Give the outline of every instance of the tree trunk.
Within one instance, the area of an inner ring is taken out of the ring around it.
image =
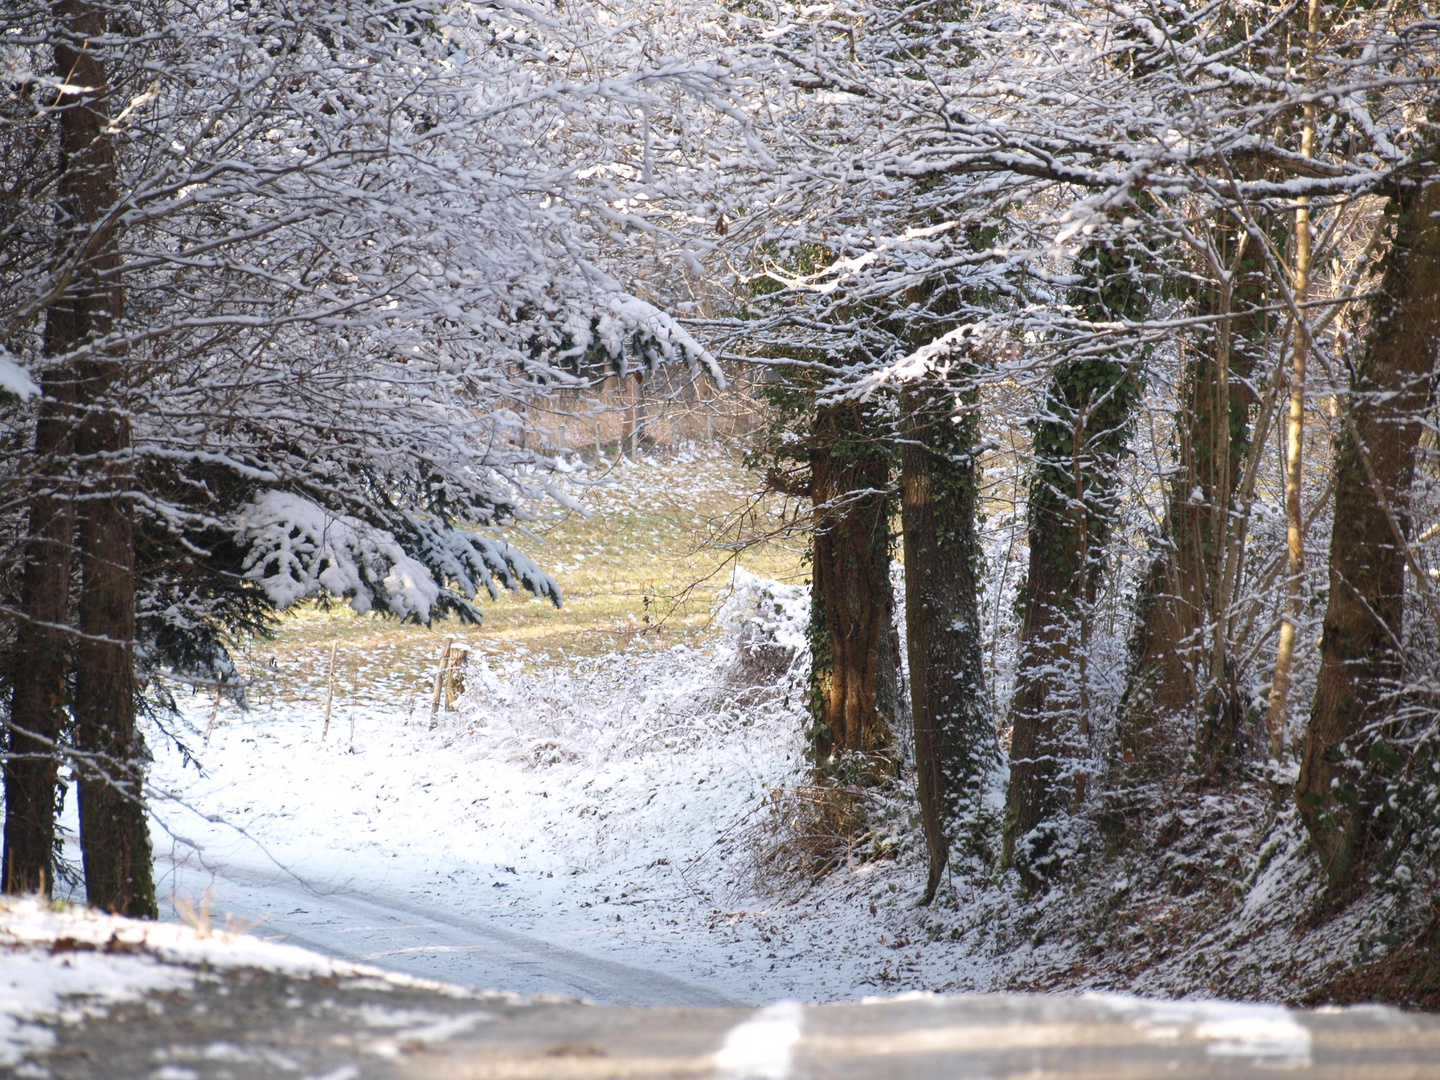
[[[1370,339],[1354,378],[1347,421],[1337,455],[1335,509],[1329,560],[1329,592],[1321,645],[1321,662],[1295,795],[1335,899],[1362,885],[1381,823],[1376,815],[1393,751],[1388,747],[1390,702],[1402,683],[1404,660],[1402,651],[1408,502],[1440,336],[1440,182],[1417,167],[1399,180],[1389,205],[1395,233],[1380,286],[1370,309]],[[1434,141],[1423,156],[1424,170],[1434,169]]]
[[[20,621],[11,658],[12,691],[5,770],[5,811],[3,878],[4,892],[50,894],[54,879],[55,802],[59,757],[57,750],[64,729],[70,635],[65,629],[69,614],[73,521],[71,501],[65,492],[74,417],[68,406],[73,399],[73,382],[64,370],[44,380],[35,439],[31,485],[39,492],[32,497],[21,589]],[[46,350],[51,355],[63,355],[87,335],[83,305],[64,303],[51,308],[46,323]]]
[[[1017,683],[1012,703],[1011,767],[1003,861],[1015,859],[1017,842],[1043,822],[1077,805],[1084,796],[1085,776],[1082,763],[1088,750],[1090,716],[1085,694],[1084,652],[1089,640],[1089,615],[1104,568],[1103,553],[1115,521],[1119,469],[1140,384],[1132,365],[1110,357],[1084,357],[1063,363],[1048,388],[1044,416],[1035,428],[1035,470],[1029,493],[1029,566],[1025,586]],[[1142,320],[1149,304],[1124,252],[1098,247],[1081,256],[1080,267],[1088,279],[1071,297],[1092,321]],[[1045,837],[1035,836],[1020,861],[1026,874],[1037,873],[1046,862]]]
[[[106,20],[97,8],[74,2],[56,4],[55,15],[62,37],[55,47],[55,80],[66,88],[56,95],[59,151],[56,191],[59,240],[54,260],[58,277],[69,276],[69,285],[46,312],[44,351],[58,362],[46,378],[36,429],[28,543],[21,587],[21,621],[12,660],[10,755],[5,774],[6,812],[3,879],[6,892],[49,891],[53,878],[55,790],[59,759],[56,748],[63,732],[70,635],[68,631],[74,517],[68,487],[77,418],[76,377],[70,356],[109,329],[115,309],[114,283],[104,275],[116,265],[113,238],[102,225],[114,202],[115,177],[113,149],[105,132],[106,85],[103,64],[83,43],[104,33]]]
[[[128,492],[130,488],[129,425],[118,410],[95,407],[76,438],[79,454],[90,459],[93,479],[80,506],[81,565],[80,635],[76,650],[75,740],[81,772],[79,790],[80,830],[88,903],[105,910],[134,917],[157,918],[149,833],[142,791],[144,747],[136,728],[133,642],[135,630],[134,540]],[[97,365],[96,381],[112,388],[118,377],[117,364]]]
[[[1271,757],[1279,762],[1284,750],[1289,724],[1288,704],[1295,639],[1303,609],[1302,585],[1304,576],[1301,491],[1303,475],[1304,404],[1310,331],[1305,310],[1311,275],[1311,230],[1309,197],[1298,197],[1295,215],[1295,244],[1293,278],[1293,295],[1297,314],[1291,344],[1290,396],[1286,432],[1285,511],[1287,526],[1287,552],[1286,611],[1280,629],[1276,661],[1265,722]],[[1319,34],[1320,0],[1308,0],[1306,11],[1305,58],[1306,79],[1313,80]],[[1318,109],[1313,99],[1302,106],[1301,157],[1313,158]]]
[[[902,394],[901,451],[902,526],[906,574],[906,616],[916,772],[929,869],[923,904],[932,901],[954,845],[985,858],[981,809],[987,777],[998,761],[998,745],[986,698],[981,645],[977,579],[979,553],[976,535],[978,418],[972,409],[957,416],[957,392],[951,378],[936,372]]]
[[[884,442],[868,430],[863,408],[854,403],[817,407],[812,423],[809,453],[814,521],[812,584],[811,744],[816,773],[829,776],[843,754],[855,753],[869,757],[875,767],[889,769],[897,687],[893,594],[890,579],[890,460]]]
[[[135,634],[134,541],[130,494],[133,482],[129,424],[117,399],[125,372],[115,344],[103,341],[123,313],[118,243],[112,214],[120,196],[115,154],[106,114],[109,93],[104,62],[95,52],[106,35],[108,9],[77,0],[63,0],[54,6],[61,33],[55,48],[57,70],[67,84],[84,88],[61,111],[61,215],[71,222],[71,245],[64,257],[75,269],[74,304],[88,320],[83,341],[88,347],[76,362],[78,427],[75,450],[81,476],[78,518],[82,575],[75,663],[75,745],[80,773],[80,835],[89,903],[122,914],[152,918],[157,915],[148,829],[142,797],[143,748],[136,729],[133,643]]]

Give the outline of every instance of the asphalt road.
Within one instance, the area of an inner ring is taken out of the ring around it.
[[[821,1005],[782,1003],[761,1009],[611,1008],[559,1002],[535,1002],[385,985],[374,979],[294,979],[263,971],[203,972],[194,990],[111,1008],[107,1015],[56,1025],[56,1044],[26,1063],[26,1075],[64,1080],[250,1080],[286,1076],[314,1080],[642,1080],[677,1077],[707,1080],[1225,1080],[1431,1080],[1440,1076],[1440,1018],[1375,1008],[1293,1011],[1271,1006],[1153,1002],[1097,995],[908,997],[873,1002]]]
[[[331,956],[453,984],[502,989],[523,995],[548,994],[588,999],[599,1004],[626,1006],[725,1006],[737,1003],[718,993],[666,975],[601,958],[402,897],[349,884],[308,881],[276,868],[225,862],[200,868],[175,863],[164,868],[169,893],[197,897],[213,886],[215,912],[232,911],[263,921],[251,932]]]
[[[1212,1002],[1157,1002],[1112,995],[1026,995],[910,996],[869,1002],[739,1008],[703,988],[388,895],[342,887],[315,887],[277,870],[231,865],[223,870],[217,906],[266,916],[263,933],[322,952],[442,981],[592,999],[597,1005],[386,985],[371,979],[316,980],[246,970],[198,973],[195,989],[111,1008],[106,1015],[56,1025],[56,1045],[30,1063],[55,1080],[253,1080],[284,1075],[315,1080],[640,1080],[663,1077],[720,1080],[1145,1080],[1275,1078],[1342,1080],[1440,1080],[1440,1018],[1376,1007],[1306,1011]],[[211,875],[180,870],[175,891],[202,892]]]

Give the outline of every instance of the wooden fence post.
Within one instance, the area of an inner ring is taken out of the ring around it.
[[[444,683],[445,673],[449,664],[454,638],[447,637],[435,678],[432,698],[430,722],[430,730],[435,729]]]
[[[464,669],[469,659],[469,649],[467,645],[457,643],[452,649],[444,678],[444,707],[447,712],[455,712],[455,703],[464,691]]]
[[[322,730],[322,742],[326,738],[330,721],[333,701],[333,686],[338,640],[332,640],[329,661],[327,680],[327,697],[325,709],[324,724]]]
[[[221,702],[221,686],[218,677],[215,687],[215,696],[211,714],[204,738],[207,745],[209,741],[218,717],[218,712]]]

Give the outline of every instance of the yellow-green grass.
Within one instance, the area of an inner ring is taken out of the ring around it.
[[[801,544],[779,538],[748,546],[736,555],[736,541],[782,528],[786,509],[776,498],[756,499],[757,481],[733,453],[717,447],[685,457],[663,457],[586,474],[588,484],[570,485],[570,493],[593,511],[589,516],[539,503],[525,533],[513,532],[509,539],[555,577],[565,594],[561,609],[524,593],[483,603],[484,623],[477,628],[450,617],[426,627],[356,613],[345,602],[301,605],[286,615],[275,640],[237,643],[241,669],[254,702],[305,702],[323,710],[331,645],[335,644],[335,704],[391,705],[406,711],[428,711],[437,659],[448,637],[467,646],[477,656],[520,661],[529,668],[605,654],[703,642],[712,630],[712,610],[727,592],[735,563],[761,575],[792,581],[805,576]]]

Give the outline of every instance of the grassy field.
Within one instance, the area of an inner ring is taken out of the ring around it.
[[[800,545],[777,538],[736,551],[737,541],[783,528],[786,508],[776,499],[755,500],[756,478],[744,469],[735,453],[718,446],[611,468],[570,489],[592,512],[589,516],[540,506],[527,536],[514,534],[511,540],[559,580],[565,597],[562,609],[520,593],[485,605],[485,624],[475,628],[450,618],[425,627],[357,614],[345,604],[300,606],[286,617],[276,640],[236,643],[252,704],[312,702],[323,710],[331,645],[335,644],[335,707],[358,704],[427,709],[437,659],[448,637],[467,645],[475,655],[539,666],[586,656],[704,641],[715,604],[724,597],[736,561],[756,573],[789,581],[805,576]]]

